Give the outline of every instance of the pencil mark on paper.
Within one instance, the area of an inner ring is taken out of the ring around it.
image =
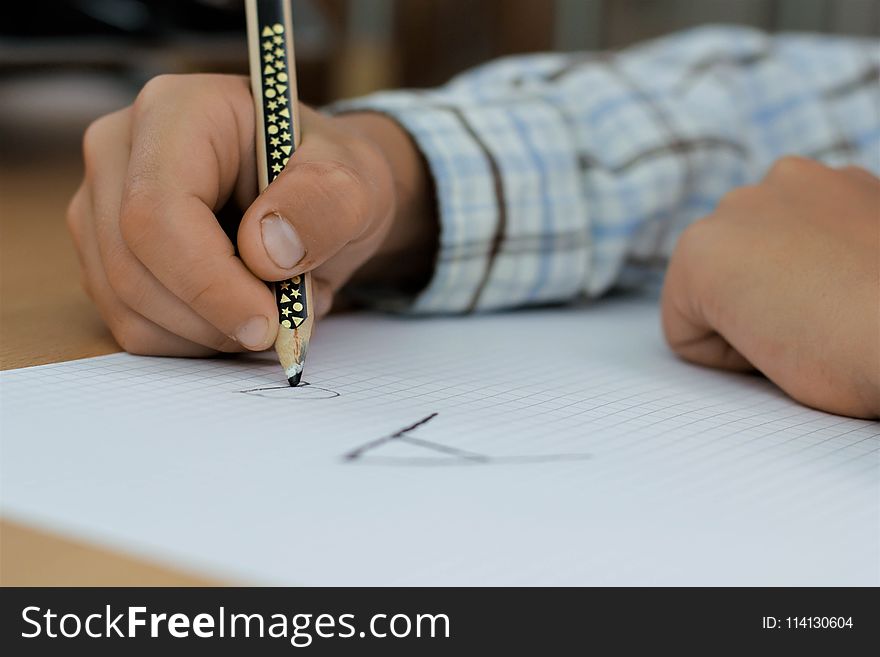
[[[570,453],[496,456],[476,452],[446,445],[411,435],[415,431],[435,419],[440,413],[434,412],[418,421],[393,433],[363,444],[342,455],[342,461],[387,465],[412,465],[435,466],[464,465],[510,465],[587,460],[593,456],[588,453]],[[375,450],[394,441],[399,441],[434,452],[436,456],[413,457],[386,457],[369,454]]]
[[[284,399],[301,401],[304,400],[318,400],[335,398],[340,396],[339,392],[326,388],[313,385],[308,382],[302,382],[294,388],[289,385],[270,386],[238,391],[239,393],[273,399]]]

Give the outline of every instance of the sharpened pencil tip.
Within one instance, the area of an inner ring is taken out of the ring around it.
[[[295,374],[295,375],[288,378],[289,386],[293,387],[299,386],[302,375],[302,371]]]

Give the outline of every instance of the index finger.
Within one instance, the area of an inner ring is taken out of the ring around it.
[[[255,180],[253,147],[254,130],[249,89],[243,79],[220,76],[163,76],[148,83],[135,105],[130,159],[119,225],[127,246],[164,286],[214,326],[250,349],[264,349],[272,344],[277,329],[272,292],[235,255],[234,247],[213,214],[234,194]]]

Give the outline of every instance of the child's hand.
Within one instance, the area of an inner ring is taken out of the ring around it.
[[[787,157],[776,164],[761,185],[738,189],[727,195],[712,215],[689,228],[682,237],[670,264],[663,296],[663,323],[669,345],[683,358],[706,365],[735,370],[758,369],[798,401],[840,415],[880,418],[880,186],[880,180],[858,168],[834,170],[808,160]]]
[[[254,111],[247,79],[238,77],[197,75],[157,77],[145,87],[132,106],[97,120],[84,137],[85,179],[69,206],[68,223],[79,253],[85,286],[120,345],[130,352],[165,355],[207,355],[216,351],[260,350],[272,346],[277,329],[277,314],[272,293],[261,280],[279,280],[313,269],[313,305],[319,317],[329,310],[334,292],[372,256],[391,256],[425,236],[417,226],[392,227],[413,213],[399,213],[422,202],[421,166],[407,137],[388,119],[367,114],[333,119],[301,107],[303,142],[282,174],[257,200]],[[214,214],[230,202],[247,209],[238,230],[239,259]],[[406,180],[395,179],[394,167],[404,169]]]

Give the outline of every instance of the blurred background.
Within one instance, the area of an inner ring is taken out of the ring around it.
[[[17,337],[30,338],[48,300],[44,290],[53,289],[51,303],[72,322],[76,316],[99,327],[77,285],[75,256],[63,227],[64,210],[81,177],[80,142],[83,131],[92,119],[129,104],[144,82],[160,73],[211,72],[247,73],[243,0],[51,0],[38,3],[4,3],[0,23],[0,278],[0,337],[5,351],[15,352]],[[316,105],[382,88],[435,86],[459,71],[501,55],[549,50],[564,51],[615,49],[682,28],[708,23],[746,24],[772,31],[795,30],[862,35],[880,35],[880,0],[293,0],[300,97]]]
[[[880,33],[880,0],[293,0],[300,93],[305,102],[316,104],[392,86],[416,87],[437,85],[463,69],[498,56],[519,52],[613,49],[686,27],[713,22],[747,24],[770,30],[796,30],[869,35]],[[89,119],[126,104],[147,79],[162,72],[247,72],[243,0],[62,0],[45,3],[5,3],[0,29],[0,136],[6,152],[24,140],[27,152],[34,156],[32,127],[54,144],[80,132]]]

